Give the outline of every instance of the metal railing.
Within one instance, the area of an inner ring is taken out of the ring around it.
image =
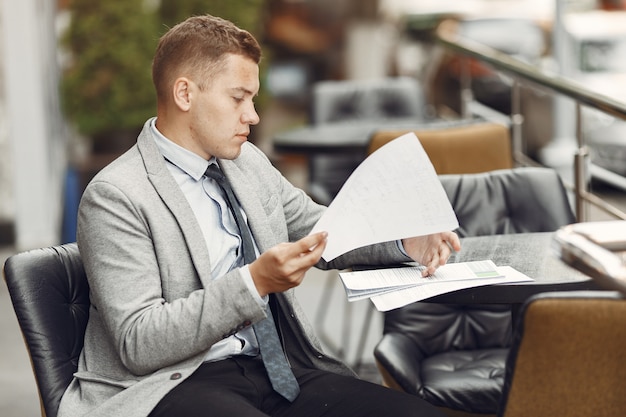
[[[507,54],[471,40],[458,36],[453,22],[444,22],[437,30],[437,40],[443,46],[462,56],[486,63],[492,68],[505,74],[512,79],[511,104],[511,113],[509,119],[512,131],[512,143],[514,160],[521,165],[539,165],[539,163],[528,157],[523,151],[522,127],[524,118],[521,112],[520,97],[520,85],[525,81],[573,100],[576,104],[576,150],[573,156],[574,184],[564,181],[567,188],[574,192],[577,221],[586,221],[586,204],[590,204],[619,219],[626,220],[626,213],[594,194],[588,191],[589,165],[589,152],[583,132],[582,107],[586,106],[626,121],[626,104],[593,91],[578,83],[557,74],[545,72],[532,65],[514,58]],[[468,58],[466,64],[462,66],[460,79],[461,87],[461,114],[466,117],[473,99]]]

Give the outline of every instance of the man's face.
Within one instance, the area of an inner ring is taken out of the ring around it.
[[[259,73],[258,66],[253,60],[239,55],[229,54],[226,58],[224,64],[211,80],[205,80],[207,87],[201,92],[197,85],[192,83],[193,100],[190,110],[191,121],[188,125],[191,150],[208,159],[212,156],[225,159],[233,159],[239,156],[243,144],[247,139],[251,125],[256,125],[259,121],[259,117],[254,107],[253,98],[257,95],[259,88]]]

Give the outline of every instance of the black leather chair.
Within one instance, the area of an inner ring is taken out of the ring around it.
[[[558,173],[551,168],[524,167],[473,174],[441,175],[439,177],[459,221],[459,228],[455,231],[462,237],[502,234],[555,231],[562,226],[575,222],[575,218],[563,183]]]
[[[56,417],[60,400],[77,369],[79,355],[82,349],[90,306],[88,285],[76,243],[63,245],[29,251],[11,256],[4,265],[4,276],[21,331],[30,357],[40,399],[42,417]]]
[[[495,415],[502,391],[506,359],[511,342],[512,321],[510,305],[451,305],[419,302],[385,313],[383,335],[374,352],[376,362],[386,385],[421,397],[452,415]],[[556,171],[548,168],[516,168],[475,174],[440,175],[439,177],[456,213],[460,226],[457,232],[461,237],[509,233],[553,231],[564,225],[575,221],[564,187]]]
[[[626,399],[624,384],[626,376],[626,300],[620,292],[604,291],[576,291],[572,292],[547,292],[528,298],[519,315],[507,364],[502,401],[498,415],[502,417],[551,417],[556,416],[579,417],[597,416],[610,417],[620,417],[626,415]]]

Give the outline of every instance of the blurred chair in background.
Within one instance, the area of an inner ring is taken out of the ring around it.
[[[551,292],[539,294],[528,299],[521,311],[508,358],[501,406],[499,417],[551,417],[555,416],[584,417],[590,416],[621,417],[626,413],[626,398],[624,387],[626,375],[626,301],[621,293],[605,291],[585,291],[581,292]]]
[[[76,243],[39,249],[13,255],[5,262],[4,275],[11,299],[31,362],[40,400],[42,417],[56,417],[61,398],[77,369],[79,357],[83,344],[90,306],[88,284]]]
[[[381,79],[367,80],[320,81],[313,85],[311,111],[311,120],[313,125],[340,123],[366,124],[372,126],[372,130],[381,125],[392,124],[396,121],[420,123],[426,119],[426,104],[423,92],[418,80],[408,77],[395,77]],[[309,157],[309,172],[308,191],[312,198],[321,204],[328,205],[339,191],[343,184],[358,165],[362,162],[366,155],[362,153],[316,154]]]
[[[426,104],[422,88],[416,79],[408,77],[390,77],[381,79],[365,80],[346,80],[334,81],[330,80],[317,82],[313,87],[311,116],[312,124],[352,121],[378,121],[392,119],[412,118],[418,121],[426,119]]]
[[[416,134],[433,165],[437,174],[455,174],[484,172],[494,170],[512,168],[513,164],[510,133],[509,128],[504,125],[482,121],[472,121],[464,125],[436,126],[426,127],[416,130],[399,129],[389,130],[380,130],[373,134],[369,144],[367,153],[371,154],[386,143],[404,134],[412,131]]]
[[[417,302],[385,313],[383,336],[375,348],[374,355],[385,385],[416,395],[441,408],[450,415],[495,415],[502,392],[506,359],[511,341],[512,318],[510,305],[454,305]],[[562,182],[557,172],[548,168],[515,168],[482,173],[439,175],[440,179],[459,221],[457,232],[461,237],[512,233],[553,231],[575,220]]]

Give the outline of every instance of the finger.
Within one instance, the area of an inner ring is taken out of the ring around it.
[[[422,276],[425,277],[427,277],[432,275],[436,272],[437,266],[436,264],[431,263],[430,262],[422,272]]]
[[[431,275],[434,274],[439,265],[440,259],[440,257],[438,251],[434,251],[436,252],[433,252],[432,256],[429,261],[426,262],[422,265],[426,268],[422,271],[422,276],[426,277]]]
[[[445,264],[448,260],[452,253],[452,249],[450,245],[447,241],[445,241],[440,245],[441,247],[439,253],[439,264],[440,266]]]
[[[327,239],[323,239],[322,241],[318,243],[313,247],[307,249],[303,252],[299,254],[300,257],[305,258],[305,261],[312,263],[317,263],[321,257],[326,247],[327,243]]]
[[[435,250],[432,257],[429,262],[425,264],[426,268],[423,272],[424,276],[432,275],[436,272],[437,268],[446,264],[452,252],[451,248],[447,241],[442,241]]]
[[[323,243],[325,247],[325,245],[327,238],[327,232],[319,232],[305,237],[294,243],[294,250],[296,250],[298,254],[306,254],[310,252],[319,251],[319,246]]]
[[[457,234],[453,232],[448,232],[446,238],[445,236],[445,240],[450,247],[453,251],[457,252],[461,250],[461,245],[460,240]]]

